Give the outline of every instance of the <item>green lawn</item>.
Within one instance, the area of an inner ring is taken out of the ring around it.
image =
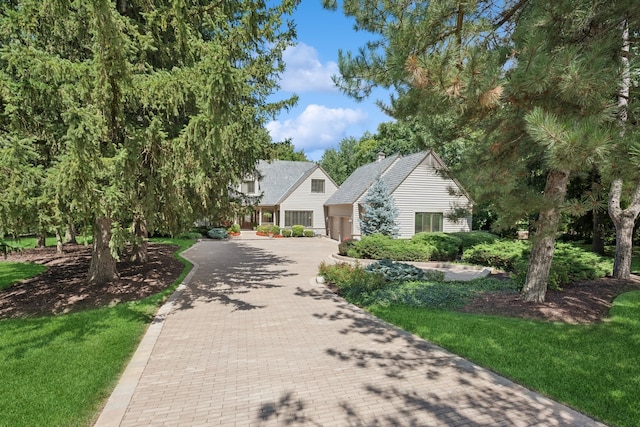
[[[46,267],[38,264],[29,263],[9,262],[0,260],[0,290],[5,288],[18,281],[39,275],[46,270]]]
[[[180,257],[186,268],[172,287],[155,296],[133,303],[124,303],[111,308],[104,308],[57,316],[23,319],[0,320],[0,416],[0,426],[83,426],[90,425],[104,401],[110,394],[127,362],[133,353],[157,308],[184,278],[190,268],[190,264]],[[193,244],[195,240],[163,239],[152,239],[156,242],[178,244],[180,252]],[[23,277],[29,276],[28,266]]]
[[[372,306],[369,310],[379,317],[528,387],[569,405],[591,416],[617,427],[637,427],[640,419],[640,407],[638,401],[640,387],[640,292],[630,292],[617,298],[607,322],[590,325],[575,325],[476,315],[401,306]]]

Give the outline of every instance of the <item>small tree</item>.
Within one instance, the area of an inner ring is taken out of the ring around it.
[[[360,224],[362,235],[381,234],[392,237],[398,237],[398,226],[396,221],[398,216],[398,211],[391,196],[387,187],[382,179],[378,177],[369,190],[364,200],[365,204],[365,212],[364,217],[360,220]]]

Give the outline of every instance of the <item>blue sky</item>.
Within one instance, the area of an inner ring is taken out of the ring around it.
[[[375,132],[379,123],[391,121],[375,104],[376,99],[381,98],[386,101],[381,91],[364,101],[358,102],[341,93],[334,85],[331,76],[339,73],[337,65],[338,49],[355,52],[372,36],[368,33],[353,31],[353,20],[347,19],[340,10],[332,11],[322,9],[321,0],[302,0],[293,17],[297,31],[297,46],[285,50],[284,57],[287,67],[280,83],[282,98],[287,97],[294,93],[300,97],[297,106],[287,112],[283,112],[277,119],[267,124],[267,128],[274,141],[281,141],[290,137],[297,151],[303,150],[309,159],[315,161],[320,159],[325,149],[338,146],[341,140],[349,136],[360,138],[366,131]]]

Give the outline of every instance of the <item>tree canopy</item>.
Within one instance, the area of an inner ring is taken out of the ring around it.
[[[566,199],[567,185],[574,176],[597,169],[611,169],[611,156],[620,145],[615,98],[621,81],[622,21],[637,23],[637,10],[632,1],[594,1],[590,0],[542,2],[534,0],[496,1],[492,0],[421,2],[402,2],[344,0],[343,12],[356,19],[356,28],[372,33],[371,40],[356,53],[341,53],[339,63],[341,74],[336,80],[343,91],[356,98],[366,97],[374,86],[393,88],[396,93],[386,107],[396,119],[427,122],[434,116],[453,117],[458,129],[477,130],[483,135],[464,147],[456,171],[477,202],[492,204],[499,213],[498,225],[509,227],[526,218],[532,218],[534,231],[531,261],[523,293],[525,299],[535,301],[544,299],[559,220],[563,214],[581,215],[588,208],[583,194],[572,200]],[[327,7],[337,8],[336,2],[324,1]]]
[[[138,221],[138,231],[150,228],[176,232],[209,212],[226,209],[230,197],[229,186],[254,170],[257,159],[268,157],[271,141],[263,125],[283,108],[292,104],[293,98],[269,103],[268,98],[278,87],[278,76],[283,70],[282,51],[293,42],[295,31],[287,18],[296,6],[293,0],[268,5],[261,1],[231,2],[167,2],[156,0],[61,0],[50,2],[19,0],[0,3],[0,166],[12,183],[0,191],[0,227],[3,233],[19,233],[38,225],[56,228],[68,222],[92,224],[94,230],[94,249],[89,280],[106,282],[116,275],[114,258],[131,237],[130,224]]]

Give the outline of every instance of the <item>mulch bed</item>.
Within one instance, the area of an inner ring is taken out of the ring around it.
[[[8,256],[7,261],[29,261],[45,265],[48,269],[45,273],[14,285],[0,292],[0,318],[52,315],[92,308],[108,306],[121,302],[138,300],[154,294],[170,286],[183,270],[183,265],[173,255],[176,247],[168,245],[149,244],[149,262],[141,265],[125,261],[118,262],[119,279],[104,286],[87,285],[86,280],[92,248],[78,245],[66,245],[64,254],[56,254],[55,248],[32,249]],[[564,287],[562,291],[548,290],[544,304],[525,303],[516,293],[487,293],[477,298],[460,311],[470,313],[477,313],[572,323],[593,323],[605,319],[612,302],[619,294],[632,290],[640,290],[640,277],[632,276],[631,280],[618,280],[607,278],[577,283]]]
[[[109,306],[121,302],[139,300],[157,293],[171,285],[182,272],[184,265],[172,255],[178,247],[171,245],[148,244],[149,262],[143,264],[121,261],[117,263],[119,279],[103,286],[90,285],[85,281],[91,258],[91,248],[80,245],[65,245],[64,254],[57,254],[54,247],[25,250],[16,254],[10,254],[6,260],[38,263],[46,266],[47,270],[39,276],[26,280],[0,291],[0,318],[52,315],[92,308]]]

